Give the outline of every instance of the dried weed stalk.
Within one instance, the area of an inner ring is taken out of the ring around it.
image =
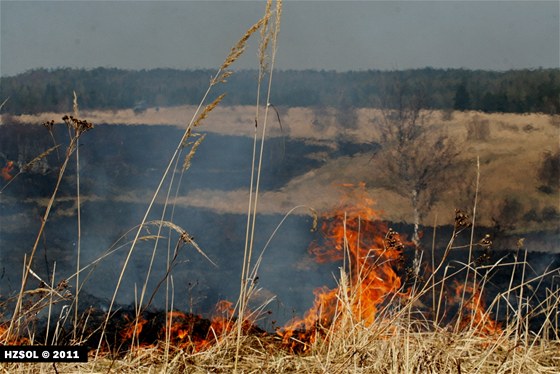
[[[57,181],[53,193],[52,193],[42,218],[40,227],[34,244],[26,261],[20,289],[14,310],[6,336],[8,342],[13,334],[18,335],[22,327],[22,306],[30,273],[31,275],[33,262],[40,240],[42,236],[49,216],[56,197],[71,155],[77,147],[77,143],[81,135],[93,128],[93,123],[67,115],[62,118],[69,128],[74,129],[74,133],[71,137],[70,142],[67,148],[65,159],[59,171]]]

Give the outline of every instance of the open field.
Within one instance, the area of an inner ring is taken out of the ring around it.
[[[330,235],[329,223],[335,218],[346,227],[335,240],[340,244],[327,243],[315,256],[311,245],[309,258],[270,254],[263,264],[261,289],[255,290],[254,301],[267,305],[272,300],[288,300],[274,286],[282,283],[282,274],[276,279],[272,267],[305,273],[321,271],[319,266],[330,247],[345,249],[346,254],[334,255],[332,262],[348,256],[348,273],[342,272],[335,288],[323,294],[313,291],[316,297],[333,297],[336,308],[314,322],[291,322],[294,329],[265,326],[268,332],[244,332],[240,361],[234,362],[236,342],[233,318],[225,326],[210,322],[210,345],[201,346],[193,334],[188,342],[178,339],[162,343],[164,327],[158,327],[151,338],[140,330],[138,343],[125,337],[120,329],[113,331],[129,351],[116,357],[104,351],[89,364],[57,364],[58,372],[87,371],[144,372],[148,370],[175,372],[230,372],[235,365],[243,372],[414,372],[531,372],[554,373],[560,365],[554,358],[557,346],[558,290],[545,263],[537,265],[545,274],[534,273],[525,280],[525,266],[536,266],[538,262],[527,263],[515,256],[512,267],[518,269],[507,289],[507,270],[497,277],[494,266],[511,266],[502,258],[503,265],[475,265],[470,276],[461,270],[452,278],[445,275],[453,261],[462,261],[460,252],[448,255],[436,249],[442,263],[433,274],[428,271],[416,286],[408,281],[394,259],[388,261],[387,271],[397,271],[394,286],[376,268],[378,262],[368,262],[369,254],[352,255],[363,247],[379,246],[387,229],[367,221],[352,229],[352,214],[392,223],[410,223],[412,214],[408,200],[379,181],[376,172],[383,164],[374,157],[380,146],[376,124],[381,112],[369,109],[358,110],[355,125],[348,128],[334,120],[329,108],[323,111],[300,108],[278,108],[282,126],[271,127],[272,164],[296,165],[283,152],[301,155],[298,164],[308,166],[274,187],[262,188],[258,214],[274,218],[301,204],[311,207],[321,213],[319,236]],[[524,212],[557,206],[558,195],[540,192],[536,172],[545,151],[554,152],[557,145],[558,125],[553,117],[539,114],[527,115],[425,112],[426,122],[445,132],[461,146],[459,162],[471,165],[472,171],[464,174],[464,182],[449,181],[449,189],[426,218],[426,226],[437,217],[436,225],[459,226],[453,208],[467,209],[472,202],[469,196],[461,196],[459,188],[475,175],[476,157],[480,158],[480,191],[477,227],[491,226],[504,201],[514,199],[519,202],[515,225],[507,235],[518,238],[544,230],[554,234],[541,241],[527,240],[519,247],[557,252],[557,220],[534,222],[521,220]],[[131,132],[142,142],[142,131],[169,131],[169,125],[180,127],[179,116],[190,108],[152,108],[138,115],[127,111],[113,113],[93,112],[83,114],[89,120],[104,124],[92,131],[117,130],[108,142],[119,142],[117,134]],[[225,188],[225,179],[221,188],[193,188],[171,200],[180,218],[181,210],[202,209],[220,215],[244,215],[248,191],[239,187]],[[223,144],[251,137],[251,107],[226,107],[216,109],[203,130],[221,141],[221,151],[227,151]],[[81,195],[83,207],[131,205],[142,206],[149,198],[149,192],[130,183],[111,187],[111,196],[92,192]],[[121,143],[120,157],[130,160],[118,166],[119,158],[112,158],[111,173],[140,181],[131,159],[149,168],[150,152],[157,154],[158,149],[138,149],[145,153],[125,157],[127,148]],[[380,281],[390,299],[375,297],[373,320],[364,319],[364,312],[356,309],[362,296],[371,292],[367,276],[371,271]],[[60,207],[53,212],[53,221],[66,226],[76,217],[77,199],[67,195],[58,199]],[[537,313],[523,313],[515,309],[524,296],[515,285],[542,283],[527,300],[538,304]],[[5,365],[7,372],[47,372],[53,367],[45,364]],[[443,301],[441,319],[453,316],[456,305],[469,311],[467,315],[433,324],[431,312]],[[11,123],[39,123],[62,115],[49,113],[37,116],[10,117]],[[213,149],[205,150],[203,143],[199,156],[202,170],[191,170],[198,179],[205,180],[203,171]],[[97,147],[102,155],[103,145],[83,140],[82,163],[91,164],[89,153]],[[235,258],[209,251],[222,269],[221,278],[232,276],[224,266]],[[24,215],[3,217],[3,229],[19,230]],[[2,198],[5,205],[17,206],[17,185]],[[21,201],[44,209],[48,204],[48,198],[30,198]],[[462,295],[456,283],[458,273],[467,287],[477,287]],[[100,178],[91,182],[84,166],[83,184],[103,185]],[[207,279],[206,291],[216,293],[220,286]],[[84,238],[84,258],[91,258],[87,250],[93,243]],[[101,209],[106,222],[120,219]],[[154,275],[165,278],[166,271],[153,266]],[[341,195],[347,212],[332,213],[341,204]],[[492,297],[479,298],[484,288],[492,291]],[[108,167],[98,155],[97,171]],[[366,201],[374,211],[357,211]],[[353,235],[366,242],[353,248]],[[357,263],[362,272],[353,274],[351,263]],[[125,280],[128,296],[135,284]],[[85,226],[94,232],[96,225],[85,220]],[[309,215],[305,209],[299,209],[293,215]],[[199,277],[206,276],[194,270],[202,261],[189,271]],[[344,194],[359,186],[361,193]],[[37,172],[29,176],[40,180],[44,176]],[[311,295],[312,287],[307,285],[301,289]],[[476,128],[483,131],[475,136],[468,134]],[[309,316],[325,314],[316,308]],[[255,318],[255,325],[263,325],[262,317]],[[260,313],[270,313],[271,309],[264,306]],[[279,240],[281,245],[289,242],[285,236]],[[26,146],[29,159],[34,150]],[[448,297],[449,292],[458,292],[455,298]],[[293,260],[287,268],[281,264]]]
[[[538,114],[526,114],[522,115],[502,113],[490,114],[475,112],[455,112],[448,114],[438,111],[425,113],[427,124],[433,124],[457,142],[460,149],[460,159],[470,166],[462,181],[450,181],[450,188],[426,217],[424,224],[432,225],[437,216],[438,225],[451,224],[453,208],[465,209],[472,200],[461,195],[460,186],[473,183],[477,156],[481,160],[481,174],[480,225],[492,227],[505,200],[517,201],[520,205],[511,221],[519,220],[514,230],[521,234],[531,231],[558,229],[560,218],[542,221],[524,221],[522,216],[532,210],[539,212],[548,207],[560,209],[558,193],[546,194],[538,190],[537,172],[545,152],[554,152],[558,150],[560,139],[560,121],[557,116]],[[294,179],[278,190],[264,192],[260,208],[263,213],[284,213],[286,208],[306,203],[318,210],[330,209],[340,194],[339,184],[365,182],[385,219],[396,222],[411,222],[411,213],[406,198],[395,193],[379,182],[378,169],[383,167],[374,156],[379,135],[375,128],[382,112],[374,109],[357,109],[355,120],[350,124],[337,121],[334,109],[278,108],[282,129],[276,122],[270,128],[269,137],[303,141],[305,144],[325,146],[328,150],[306,156],[323,161],[320,167],[314,168]],[[194,113],[195,107],[151,108],[137,115],[131,110],[100,112],[84,112],[85,116],[94,123],[120,125],[161,125],[184,126],[184,119]],[[205,126],[203,131],[223,135],[251,137],[254,131],[254,107],[217,107]],[[230,213],[245,213],[246,188],[224,192],[208,190],[190,191],[178,200],[178,204],[207,208]],[[349,156],[333,157],[341,142],[372,146],[370,152],[365,151]],[[25,123],[40,123],[62,115],[54,113],[45,113],[38,115],[22,115],[12,119]],[[469,130],[475,126],[485,129],[483,133],[469,137]]]
[[[423,111],[417,100],[384,109],[274,107],[270,102],[282,3],[268,1],[263,15],[236,43],[211,79],[199,106],[80,112],[75,91],[71,114],[3,115],[1,126],[1,205],[0,344],[5,345],[84,345],[88,351],[89,363],[0,363],[4,373],[86,372],[305,373],[554,373],[560,372],[560,283],[558,167],[559,116]],[[229,67],[243,54],[248,40],[259,35],[256,107],[220,107],[224,95],[214,95],[234,72]]]

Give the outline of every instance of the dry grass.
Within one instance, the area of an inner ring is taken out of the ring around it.
[[[341,183],[358,183],[375,168],[383,167],[366,155],[329,160],[321,167],[291,181],[281,192],[259,192],[259,186],[265,138],[276,134],[267,130],[269,102],[282,3],[274,11],[268,1],[263,18],[253,25],[232,49],[216,75],[210,81],[207,93],[191,114],[189,122],[149,203],[142,221],[129,232],[135,237],[130,242],[114,245],[99,259],[85,266],[77,262],[76,274],[57,283],[55,270],[50,280],[42,280],[31,270],[37,242],[26,260],[22,284],[10,326],[0,326],[0,342],[5,343],[37,343],[31,320],[39,311],[49,309],[49,324],[56,324],[55,335],[60,334],[66,320],[73,316],[73,343],[83,343],[87,337],[78,334],[78,320],[87,326],[88,315],[79,315],[77,310],[51,322],[51,307],[58,302],[77,300],[80,288],[87,279],[79,278],[81,273],[123,246],[129,247],[110,305],[101,325],[93,327],[101,332],[97,348],[91,351],[88,364],[43,364],[1,363],[0,368],[5,373],[58,373],[87,372],[144,373],[148,372],[337,373],[554,373],[560,372],[560,333],[559,324],[560,288],[546,289],[546,298],[535,303],[535,284],[546,277],[557,277],[558,269],[551,269],[534,279],[525,279],[526,261],[518,257],[513,264],[480,264],[473,254],[474,247],[490,247],[486,242],[474,243],[474,225],[485,201],[492,198],[492,189],[485,190],[485,183],[502,192],[510,187],[524,197],[530,205],[534,186],[526,179],[544,148],[553,147],[557,129],[548,116],[485,115],[478,113],[455,113],[451,116],[433,112],[428,115],[431,124],[442,123],[454,139],[464,140],[463,161],[479,155],[482,165],[478,165],[473,217],[470,221],[462,212],[449,220],[456,225],[442,260],[421,274],[406,280],[406,271],[381,293],[378,287],[387,286],[387,268],[395,275],[402,261],[402,244],[397,234],[390,230],[373,240],[379,247],[359,247],[366,228],[374,224],[373,217],[354,216],[347,220],[353,206],[371,201],[362,194],[347,200],[339,249],[343,260],[336,289],[329,290],[330,301],[316,304],[308,315],[312,319],[299,334],[286,332],[287,327],[268,333],[245,327],[260,319],[270,299],[251,311],[247,306],[257,290],[254,281],[267,245],[257,257],[254,252],[255,218],[258,213],[288,211],[284,219],[298,210],[312,215],[316,229],[317,213],[310,206],[326,212],[338,198]],[[247,233],[243,266],[240,276],[240,295],[233,313],[223,321],[226,327],[209,329],[209,342],[196,349],[189,345],[177,346],[171,343],[174,291],[172,272],[179,248],[187,243],[213,264],[187,231],[172,222],[174,207],[182,203],[189,205],[203,204],[247,212]],[[178,197],[180,183],[204,137],[192,141],[192,129],[204,121],[208,131],[254,136],[251,182],[249,191],[233,191],[224,197],[210,192],[193,192],[185,197]],[[136,303],[130,348],[121,356],[106,351],[108,321],[114,316],[115,299],[136,244],[140,241],[154,241],[150,263],[166,256],[156,256],[157,244],[164,239],[164,230],[168,230],[166,272],[149,299],[147,291],[151,265]],[[258,96],[250,114],[243,108],[219,108],[223,95],[203,107],[210,90],[224,83],[232,72],[228,69],[243,52],[248,39],[260,29],[260,34]],[[288,136],[327,143],[334,138],[371,143],[380,137],[370,122],[381,112],[369,109],[359,110],[358,125],[350,130],[335,122],[319,130],[313,123],[313,112],[302,108],[291,108],[283,117]],[[149,346],[140,344],[141,318],[161,285],[166,294],[165,340]],[[110,121],[104,113],[86,113],[95,122],[142,123],[173,123],[177,108],[163,108],[155,115],[151,110],[130,119],[128,111],[113,113]],[[509,287],[487,303],[482,296],[492,270],[507,265],[524,273],[521,282],[514,282],[513,273]],[[374,175],[369,193],[385,204],[385,218],[390,213],[404,220],[410,219],[397,195],[375,185]],[[75,130],[59,175],[59,183],[71,154],[78,150],[76,141],[92,124],[71,116],[63,120]],[[468,258],[462,263],[445,261],[462,231],[470,235]],[[156,201],[164,201],[161,218],[149,222]],[[47,221],[59,184],[47,203],[42,222]],[[28,289],[28,277],[34,277],[41,281],[40,288]],[[76,295],[67,293],[68,280],[76,277]],[[234,128],[225,117],[244,124],[257,124],[243,129]],[[543,325],[536,331],[529,326],[534,317],[542,318]],[[376,294],[375,305],[366,307],[366,296]],[[484,128],[475,136],[467,136],[480,122]],[[505,310],[505,317],[499,325],[492,317]],[[383,252],[395,250],[399,258],[385,258]],[[359,229],[351,233],[347,222],[358,222]],[[447,196],[440,205],[447,208],[454,205]],[[260,104],[261,83],[266,101],[264,108]],[[506,167],[514,163],[521,174],[517,175]],[[77,203],[78,221],[80,201],[84,201],[78,190]],[[45,120],[21,116],[21,121]],[[479,189],[484,192],[484,199],[477,201]],[[37,295],[33,304],[22,304]],[[182,107],[179,124],[186,114]],[[158,230],[155,234],[147,230],[148,226]],[[453,281],[463,279],[458,287]]]
[[[354,292],[361,284],[351,284],[344,270],[340,276],[338,296],[339,306],[330,326],[317,326],[317,339],[305,346],[305,351],[297,353],[287,348],[277,334],[253,334],[241,336],[240,349],[236,354],[236,337],[234,331],[225,334],[214,344],[198,353],[162,344],[158,346],[135,348],[122,357],[116,358],[104,353],[95,359],[92,354],[88,364],[2,364],[1,368],[7,373],[49,373],[55,370],[60,373],[83,372],[145,373],[150,372],[228,373],[233,371],[238,355],[237,370],[244,373],[447,373],[557,373],[560,368],[560,358],[557,353],[560,348],[557,314],[560,306],[559,289],[552,293],[541,305],[548,318],[541,331],[533,333],[524,328],[529,316],[525,314],[516,316],[506,325],[489,333],[472,323],[458,331],[453,323],[436,325],[431,320],[416,313],[418,301],[421,297],[433,291],[432,287],[420,287],[417,294],[409,294],[405,297],[390,297],[391,302],[382,308],[373,324],[366,323],[351,312]],[[502,293],[512,292],[523,298],[518,286]],[[484,312],[485,318],[491,318],[488,312]]]
[[[524,212],[534,207],[538,212],[547,206],[557,206],[558,198],[555,194],[545,195],[538,191],[539,183],[535,175],[544,151],[554,152],[558,145],[558,127],[553,124],[553,117],[542,114],[510,114],[506,113],[488,114],[476,112],[454,112],[451,120],[442,119],[442,113],[435,111],[428,117],[428,123],[445,126],[450,137],[462,144],[460,159],[472,164],[477,155],[481,158],[481,188],[484,198],[481,202],[481,225],[488,226],[493,224],[491,219],[505,196],[519,200]],[[378,203],[378,208],[386,213],[385,219],[396,221],[411,221],[412,214],[405,199],[391,191],[378,185],[374,171],[382,167],[368,154],[331,159],[328,154],[315,155],[325,161],[324,165],[292,180],[281,191],[265,192],[263,210],[269,213],[283,213],[287,207],[302,204],[309,204],[320,210],[329,209],[338,194],[336,185],[341,182],[354,183],[365,179]],[[268,136],[285,136],[295,140],[303,140],[311,144],[319,144],[337,149],[336,139],[343,139],[360,143],[373,143],[379,138],[372,123],[381,113],[374,109],[358,109],[358,126],[349,130],[342,124],[335,123],[320,129],[313,125],[315,116],[312,109],[302,108],[290,108],[282,112],[283,132],[272,126],[268,131]],[[196,108],[185,106],[172,108],[148,109],[145,113],[135,116],[132,111],[104,112],[90,112],[87,116],[97,123],[171,125],[182,125],[185,113],[191,115]],[[205,124],[205,131],[229,135],[253,136],[254,129],[246,125],[254,121],[255,107],[221,107],[217,106]],[[221,212],[245,213],[245,205],[241,203],[247,194],[245,190],[226,192],[220,191],[191,191],[186,198],[180,198],[179,204],[208,207]],[[441,224],[449,223],[445,218],[450,207],[460,207],[456,191],[449,191],[424,220],[430,224],[437,213]],[[488,122],[489,136],[486,141],[468,140],[468,127],[474,118]],[[556,228],[546,222],[542,223],[532,222],[520,228],[520,232]],[[53,114],[48,113],[35,116],[22,116],[21,120],[33,123],[42,123]],[[323,192],[314,194],[315,188],[320,188]]]
[[[453,335],[442,332],[436,334],[410,333],[403,332],[399,338],[383,339],[376,338],[366,331],[361,334],[359,342],[353,343],[341,341],[333,342],[329,356],[320,348],[304,356],[276,350],[275,345],[267,339],[253,338],[246,338],[243,343],[242,358],[237,369],[244,373],[419,373],[557,373],[560,364],[556,355],[560,345],[555,344],[532,346],[526,348],[513,346],[502,341],[489,344],[485,339],[463,335]],[[233,371],[234,346],[230,346],[193,355],[189,355],[179,352],[173,352],[170,361],[166,364],[161,362],[161,352],[156,348],[142,349],[116,361],[106,358],[87,364],[56,364],[59,373],[82,372],[103,373],[136,373],[159,372],[179,373],[183,372],[196,373],[228,373]],[[26,365],[6,365],[6,372],[53,373],[53,364],[28,364]]]

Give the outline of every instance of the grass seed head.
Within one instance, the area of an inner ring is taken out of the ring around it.
[[[201,143],[205,138],[206,134],[203,134],[194,142],[191,148],[191,149],[185,158],[182,169],[183,172],[189,169],[191,165],[192,158],[193,158],[198,148]]]
[[[454,225],[455,223],[455,229],[460,229],[468,227],[471,225],[470,219],[468,215],[466,213],[459,209],[455,209],[455,220]]]
[[[220,74],[210,81],[212,86],[219,83],[225,82],[227,78],[233,73],[227,69],[245,52],[245,50],[247,41],[251,36],[253,34],[262,27],[264,23],[268,21],[270,14],[265,14],[259,21],[249,28],[246,32],[236,44],[236,45],[231,48],[230,52],[224,61],[220,68]]]
[[[50,120],[50,121],[43,122],[42,124],[49,132],[52,131],[53,128],[55,123],[54,124],[54,120]]]
[[[51,152],[60,147],[60,145],[57,145],[50,148],[39,155],[32,160],[30,161],[22,167],[22,170],[27,171],[29,171],[33,166],[36,163],[42,159],[48,156]]]
[[[207,105],[203,111],[194,122],[193,127],[195,127],[199,126],[204,119],[207,118],[208,114],[221,102],[226,95],[224,92],[223,94],[219,95],[213,102]]]

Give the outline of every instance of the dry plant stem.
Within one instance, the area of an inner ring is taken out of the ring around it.
[[[266,131],[268,119],[270,97],[272,86],[272,78],[276,51],[277,37],[279,30],[279,26],[280,18],[279,9],[277,6],[276,27],[273,35],[272,50],[270,69],[266,100],[267,104],[265,111],[262,129],[259,157],[256,176],[254,199],[252,210],[251,234],[249,241],[249,248],[244,263],[245,273],[247,274],[249,270],[253,251],[254,239],[259,192],[264,150]],[[241,342],[241,333],[245,307],[248,300],[247,300],[245,290],[240,300],[240,314],[238,319],[236,348],[234,372],[237,372],[239,357],[239,353]],[[242,284],[245,289],[247,286],[247,276],[242,277]],[[282,4],[279,0],[277,4]]]
[[[261,88],[262,80],[264,76],[265,66],[264,59],[265,47],[261,44],[260,54],[259,75],[257,85],[257,89],[255,115],[255,126],[253,140],[253,151],[252,155],[249,198],[245,244],[241,276],[239,303],[239,309],[237,325],[236,353],[235,355],[234,372],[237,372],[239,353],[243,323],[247,300],[248,275],[250,270],[254,239],[256,218],[256,213],[257,209],[261,167],[268,113],[268,105],[265,111],[265,116],[262,128],[262,132],[260,148],[260,157],[255,181],[255,166],[257,142],[257,134],[259,119]],[[261,21],[261,36],[266,38],[268,22],[270,15],[270,7],[272,2],[269,0],[266,5],[265,13]],[[277,33],[272,34],[273,42],[273,49],[271,61],[267,102],[268,103],[270,94],[272,74],[274,62]],[[280,16],[277,11],[276,18],[276,24],[278,25]],[[261,43],[268,43],[268,41],[262,40]]]
[[[164,360],[166,367],[167,367],[169,359],[169,350],[171,338],[172,315],[171,315],[174,305],[174,289],[173,276],[171,275],[166,278],[165,294],[165,316],[166,320],[165,337]],[[185,169],[183,168],[178,181],[175,193],[175,197],[171,212],[170,220],[173,221],[175,212],[176,204],[183,176],[184,176]],[[166,270],[171,268],[171,229],[170,228],[167,243]],[[177,169],[179,157],[177,157],[177,162],[175,168]]]
[[[47,324],[45,338],[44,344],[46,345],[50,344],[48,342],[50,326],[52,309],[53,301],[53,294],[51,291],[50,296],[50,300],[48,308],[47,320]],[[55,285],[56,264],[56,261],[53,265],[53,270],[51,280],[51,289],[54,289]]]
[[[137,326],[137,325],[140,314],[148,308],[153,300],[157,292],[163,283],[169,276],[175,264],[179,249],[181,245],[181,241],[179,241],[176,246],[175,249],[174,255],[170,263],[170,266],[167,268],[166,273],[164,276],[156,286],[150,298],[146,304],[146,306],[142,308],[140,308],[139,312],[137,315],[137,320],[135,326],[135,331]]]
[[[246,301],[247,281],[251,258],[250,249],[252,239],[254,223],[254,219],[252,220],[254,186],[255,174],[255,170],[257,143],[257,136],[259,119],[260,97],[261,86],[262,82],[264,65],[260,64],[259,77],[257,84],[255,119],[255,125],[253,137],[253,142],[251,164],[250,184],[246,228],[246,235],[245,239],[244,252],[240,282],[239,311],[239,316],[237,324],[238,330],[238,339],[240,339]],[[269,3],[267,1],[267,9]]]
[[[249,195],[246,228],[246,233],[244,249],[242,268],[240,279],[240,285],[239,308],[238,319],[242,319],[246,297],[247,275],[248,270],[249,244],[250,238],[252,217],[253,195],[254,190],[253,190],[255,174],[255,166],[257,143],[257,126],[255,126],[253,141],[250,182]],[[239,341],[241,337],[242,322],[237,322],[238,336]],[[257,116],[255,120],[258,124],[258,109],[257,112]],[[259,92],[260,88],[260,83],[256,91]]]
[[[435,272],[435,255],[436,237],[437,217],[437,213],[435,213],[433,228],[432,245],[431,262],[432,272]],[[433,313],[436,309],[436,299],[435,278],[435,273],[432,279],[432,311]],[[438,321],[437,320],[437,316],[435,319],[434,317],[434,322]]]
[[[521,330],[521,325],[520,327],[521,321],[523,303],[524,291],[524,287],[520,287],[519,291],[518,302],[518,306],[516,320],[516,325],[515,340],[517,344],[519,341],[519,333]],[[522,263],[522,269],[521,284],[525,284],[525,276],[527,260],[527,251],[525,251],[524,260]],[[525,332],[528,333],[528,331]]]
[[[172,173],[171,178],[167,192],[165,203],[164,203],[161,216],[160,221],[158,225],[158,230],[154,244],[150,261],[147,272],[142,288],[139,303],[139,307],[136,314],[133,333],[132,338],[132,342],[136,338],[138,323],[140,319],[142,312],[148,307],[149,303],[144,307],[142,307],[147,288],[148,283],[155,259],[160,236],[163,228],[163,224],[165,216],[167,209],[169,198],[173,184],[175,173]],[[162,281],[166,279],[169,274],[171,270],[168,263],[166,275]],[[179,154],[175,161],[175,170],[177,169],[177,165],[179,160]],[[171,239],[171,235],[169,235],[169,239]],[[159,288],[159,284],[156,290]],[[171,231],[171,228],[168,229]]]
[[[52,129],[49,129],[49,133],[51,138],[53,142],[53,146],[57,148],[58,148],[58,146],[55,139]],[[57,153],[57,158],[60,162],[60,155],[58,151],[58,149],[56,149]]]
[[[74,312],[73,335],[74,342],[77,338],[77,328],[79,303],[79,299],[80,281],[79,277],[81,249],[81,206],[80,183],[80,178],[79,155],[79,141],[76,144],[76,169],[77,205],[77,226],[78,224],[77,233],[77,246],[76,269],[76,279],[75,294],[74,305],[75,303]],[[77,115],[75,114],[75,115],[77,119]]]
[[[8,101],[10,97],[6,98],[0,105],[0,111]]]
[[[167,368],[169,358],[169,351],[171,339],[171,333],[172,321],[173,317],[171,313],[167,312],[166,315],[165,344],[164,351],[164,362]],[[174,286],[173,275],[170,275],[169,279],[169,283],[171,290],[171,296],[170,307],[169,311],[172,311],[174,307]]]
[[[471,233],[469,246],[468,265],[466,270],[465,281],[465,286],[463,289],[457,322],[455,327],[458,332],[459,325],[462,319],[463,307],[465,299],[468,282],[469,272],[472,261],[472,257],[474,238],[475,223],[476,219],[477,205],[478,196],[480,179],[480,158],[481,157],[477,156],[477,161],[476,168],[477,166],[476,180],[474,201],[473,208],[473,214],[471,226]],[[473,318],[471,318],[472,323]]]
[[[72,153],[78,140],[79,135],[71,138],[71,140],[66,152],[66,157],[59,171],[57,181],[53,193],[52,193],[43,216],[41,220],[41,224],[31,252],[28,257],[21,283],[21,287],[13,314],[8,330],[7,337],[8,341],[10,339],[17,321],[18,321],[23,299],[24,292],[27,284],[30,271],[37,248],[45,228],[52,207],[60,186],[64,174]]]
[[[75,307],[74,312],[73,337],[74,341],[76,340],[76,336],[78,316],[79,294],[80,287],[79,278],[81,247],[81,205],[80,182],[79,152],[79,142],[76,142],[76,185],[77,207],[77,236],[78,234],[77,243],[76,275],[76,290],[74,302]],[[77,96],[75,91],[73,91],[73,112],[75,118],[79,118]]]
[[[515,258],[515,263],[513,266],[509,284],[508,288],[506,292],[506,300],[509,304],[511,289],[512,291],[514,279],[517,268],[517,262],[520,248],[518,247],[516,251]],[[506,311],[506,321],[508,321],[509,323],[510,317],[510,312],[511,308],[507,306]]]
[[[169,275],[164,278],[166,283],[165,290],[165,330],[164,361],[166,368],[169,360],[169,352],[171,337],[171,330],[173,315],[169,312],[172,312],[174,307],[174,289],[173,276],[169,273],[173,264],[173,261],[171,253],[171,228],[169,228],[169,233],[167,243],[167,247],[166,268]],[[188,168],[184,165],[181,171],[179,179],[176,188],[170,216],[170,221],[173,221],[174,217],[177,199],[184,174]],[[166,206],[173,183],[173,177],[169,186],[168,195],[166,199]],[[181,154],[181,150],[176,159],[175,170],[178,170],[178,164]],[[189,154],[193,153],[194,145]],[[161,228],[161,223],[158,228],[158,233]],[[164,215],[162,213],[162,221]]]

